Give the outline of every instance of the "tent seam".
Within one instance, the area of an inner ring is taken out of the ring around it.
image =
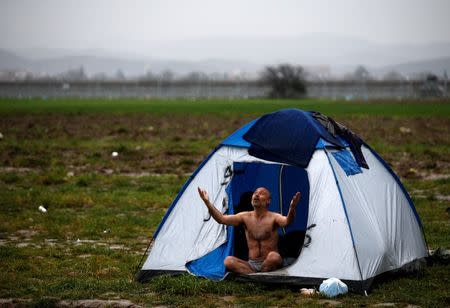
[[[356,246],[350,222],[345,204],[345,200],[344,200],[340,186],[334,169],[330,159],[328,151],[325,148],[324,151],[326,155],[335,180],[338,190],[342,204],[349,229],[349,231],[351,238],[357,263],[359,272],[361,279],[361,285],[362,289],[364,289],[363,282],[364,281],[358,256],[356,248]]]

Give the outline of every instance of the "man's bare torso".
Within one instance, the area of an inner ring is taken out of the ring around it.
[[[268,211],[271,198],[270,192],[266,188],[262,187],[257,188],[253,193],[251,203],[255,211],[243,212],[233,215],[225,215],[218,211],[210,201],[207,192],[199,187],[198,190],[200,196],[211,215],[218,223],[235,226],[244,225],[246,230],[246,235],[249,252],[249,262],[245,261],[233,256],[227,256],[223,262],[228,270],[243,274],[272,271],[282,266],[282,258],[278,252],[278,227],[284,227],[290,224],[293,220],[295,216],[295,209],[300,198],[300,191],[295,194],[290,203],[288,215],[286,216]]]
[[[254,211],[241,213],[243,219],[249,252],[249,259],[256,260],[264,260],[270,251],[278,251],[278,234],[277,230],[278,226],[275,219],[278,214],[268,211],[262,216],[258,217]]]

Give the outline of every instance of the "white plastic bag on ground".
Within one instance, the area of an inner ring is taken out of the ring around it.
[[[336,297],[337,295],[344,294],[348,292],[348,288],[347,285],[337,278],[330,278],[328,279],[323,281],[319,288],[320,293],[328,297]]]

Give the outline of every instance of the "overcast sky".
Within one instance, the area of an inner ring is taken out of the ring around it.
[[[12,49],[23,48],[51,48],[128,50],[143,51],[152,41],[172,41],[227,37],[288,37],[314,33],[338,34],[385,44],[408,43],[450,42],[450,0],[312,0],[308,1],[296,0],[185,0],[149,0],[145,1],[131,0],[35,0],[0,0],[0,48]]]

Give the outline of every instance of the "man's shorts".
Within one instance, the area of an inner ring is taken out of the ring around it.
[[[260,272],[261,270],[262,265],[263,261],[261,261],[249,259],[248,262],[248,263],[252,270],[254,270],[256,272]]]

